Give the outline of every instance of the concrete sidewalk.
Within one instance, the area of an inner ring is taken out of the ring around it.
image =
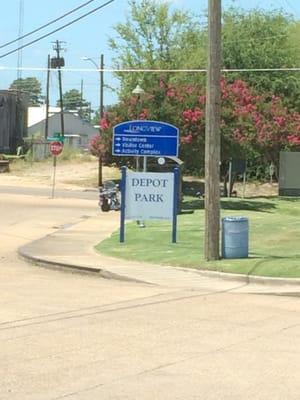
[[[74,224],[61,227],[55,232],[45,237],[19,248],[19,255],[34,264],[55,268],[62,268],[98,274],[103,277],[113,279],[125,280],[147,284],[167,287],[197,289],[220,291],[235,290],[256,293],[271,293],[300,292],[300,279],[269,278],[212,272],[166,266],[162,266],[118,259],[99,254],[94,249],[95,245],[111,235],[119,226],[119,213],[110,212],[101,214],[93,218],[83,218]]]

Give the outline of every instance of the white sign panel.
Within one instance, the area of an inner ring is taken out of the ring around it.
[[[173,204],[174,182],[174,174],[172,173],[131,172],[127,172],[126,177],[125,211],[125,219],[140,219],[144,220],[159,219],[166,219],[168,220],[173,218]]]

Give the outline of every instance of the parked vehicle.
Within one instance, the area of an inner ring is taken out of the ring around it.
[[[116,211],[120,210],[121,205],[120,198],[120,193],[118,185],[115,182],[111,181],[105,181],[102,187],[100,187],[99,192],[99,205],[101,209],[103,212],[107,212],[111,210],[115,210]]]

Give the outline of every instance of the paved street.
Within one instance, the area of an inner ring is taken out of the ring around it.
[[[0,185],[0,193],[12,194],[29,195],[39,196],[48,198],[52,196],[52,187],[23,187],[4,185]],[[97,189],[83,190],[64,190],[55,188],[54,193],[54,198],[73,198],[91,200],[98,201],[98,193]]]
[[[0,369],[0,398],[4,400],[35,400],[139,399],[152,400],[229,399],[298,400],[300,396],[300,322],[299,318],[300,298],[296,290],[294,294],[280,294],[274,287],[274,295],[250,294],[233,290],[213,290],[178,288],[102,279],[98,276],[46,269],[30,265],[18,258],[17,249],[64,226],[71,226],[89,217],[103,219],[95,200],[64,198],[51,200],[47,197],[1,193],[0,202],[1,217],[0,248],[1,265],[0,274],[1,309],[0,326]]]

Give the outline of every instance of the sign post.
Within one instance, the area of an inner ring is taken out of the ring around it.
[[[122,167],[121,198],[120,242],[125,242],[125,219],[138,220],[172,220],[172,242],[176,244],[177,215],[178,193],[179,170],[175,168],[174,172],[164,173],[138,172],[128,171],[126,167]]]
[[[132,156],[137,158],[137,167],[139,157],[143,157],[143,172],[135,172],[127,171],[127,167],[122,167],[121,198],[120,235],[120,242],[125,242],[125,219],[131,219],[143,222],[139,226],[145,226],[143,221],[149,219],[172,220],[172,242],[176,243],[178,201],[179,183],[179,171],[176,167],[173,173],[155,173],[147,172],[147,157],[157,157],[163,159],[163,157],[177,157],[179,146],[179,129],[169,123],[149,120],[135,120],[121,123],[113,127],[112,155],[117,156]]]
[[[177,218],[178,208],[179,188],[179,169],[176,167],[174,170],[174,181],[173,200],[173,210],[172,229],[172,243],[176,243],[177,241]]]
[[[52,141],[49,146],[50,152],[53,156],[53,173],[52,192],[52,199],[54,198],[55,186],[56,171],[57,157],[63,150],[64,145],[63,142],[59,141]]]
[[[143,120],[138,120],[134,121],[129,121],[116,125],[113,129],[113,143],[112,154],[116,156],[141,156],[145,157],[150,156],[159,157],[178,156],[179,138],[179,132],[178,128],[170,124],[163,122]]]
[[[127,169],[124,165],[121,169],[121,201],[120,220],[120,241],[122,244],[125,240],[125,208],[126,188],[126,173]]]

